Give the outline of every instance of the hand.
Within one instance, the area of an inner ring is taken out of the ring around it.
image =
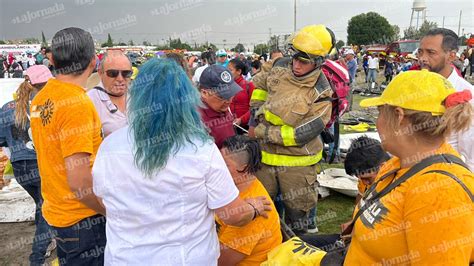
[[[232,122],[237,125],[241,125],[241,118],[237,118]]]
[[[248,132],[248,136],[254,138],[255,138],[255,127],[250,126]]]
[[[267,211],[268,212],[272,210],[271,205],[271,201],[269,201],[265,196],[262,196],[254,198],[249,198],[245,200],[246,202],[250,204],[257,209],[257,215],[265,218],[269,218],[268,217]]]
[[[349,221],[340,225],[341,228],[341,232],[345,232],[344,231],[348,226],[350,226],[350,225],[352,221]]]
[[[255,127],[254,132],[255,137],[260,138],[262,138],[262,140],[265,136],[266,126],[263,124],[259,124],[257,125],[259,126]]]

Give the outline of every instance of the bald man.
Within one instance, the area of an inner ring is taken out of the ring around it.
[[[102,125],[103,132],[105,137],[112,133],[114,131],[125,126],[127,123],[126,112],[126,97],[133,72],[132,69],[132,65],[128,57],[120,51],[114,51],[105,53],[100,63],[98,72],[101,82],[87,93],[93,102],[99,115]]]

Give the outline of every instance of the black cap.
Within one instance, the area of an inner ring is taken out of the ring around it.
[[[227,100],[234,96],[243,89],[233,80],[231,73],[224,66],[217,65],[210,65],[203,71],[200,77],[199,83],[202,87],[210,89],[214,91],[222,98]]]

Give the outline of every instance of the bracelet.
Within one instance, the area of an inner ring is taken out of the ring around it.
[[[251,204],[251,203],[247,202],[254,210],[254,215],[252,219],[253,221],[259,214],[258,210]]]

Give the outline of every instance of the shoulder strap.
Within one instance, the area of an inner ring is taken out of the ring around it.
[[[426,158],[421,161],[413,166],[404,174],[399,178],[383,189],[378,193],[375,194],[372,198],[366,199],[367,201],[358,211],[354,217],[350,225],[344,230],[343,235],[348,234],[352,231],[353,226],[356,221],[365,210],[372,205],[372,202],[376,201],[384,196],[414,175],[421,171],[427,167],[433,164],[442,163],[456,164],[461,166],[469,170],[468,166],[459,158],[453,155],[449,154],[438,154]],[[395,173],[399,169],[391,171],[380,178],[379,180],[382,180]],[[375,185],[371,187],[375,190]]]
[[[424,159],[409,169],[406,173],[386,187],[376,195],[378,199],[384,196],[414,175],[421,171],[427,167],[433,164],[442,163],[456,164],[461,166],[469,170],[469,167],[459,158],[453,155],[447,154],[437,154],[439,155],[434,155]]]
[[[456,176],[451,173],[448,172],[443,170],[432,170],[427,172],[426,172],[423,174],[434,173],[439,173],[448,176],[457,182],[466,192],[469,196],[472,202],[474,202],[474,196],[467,186]]]

